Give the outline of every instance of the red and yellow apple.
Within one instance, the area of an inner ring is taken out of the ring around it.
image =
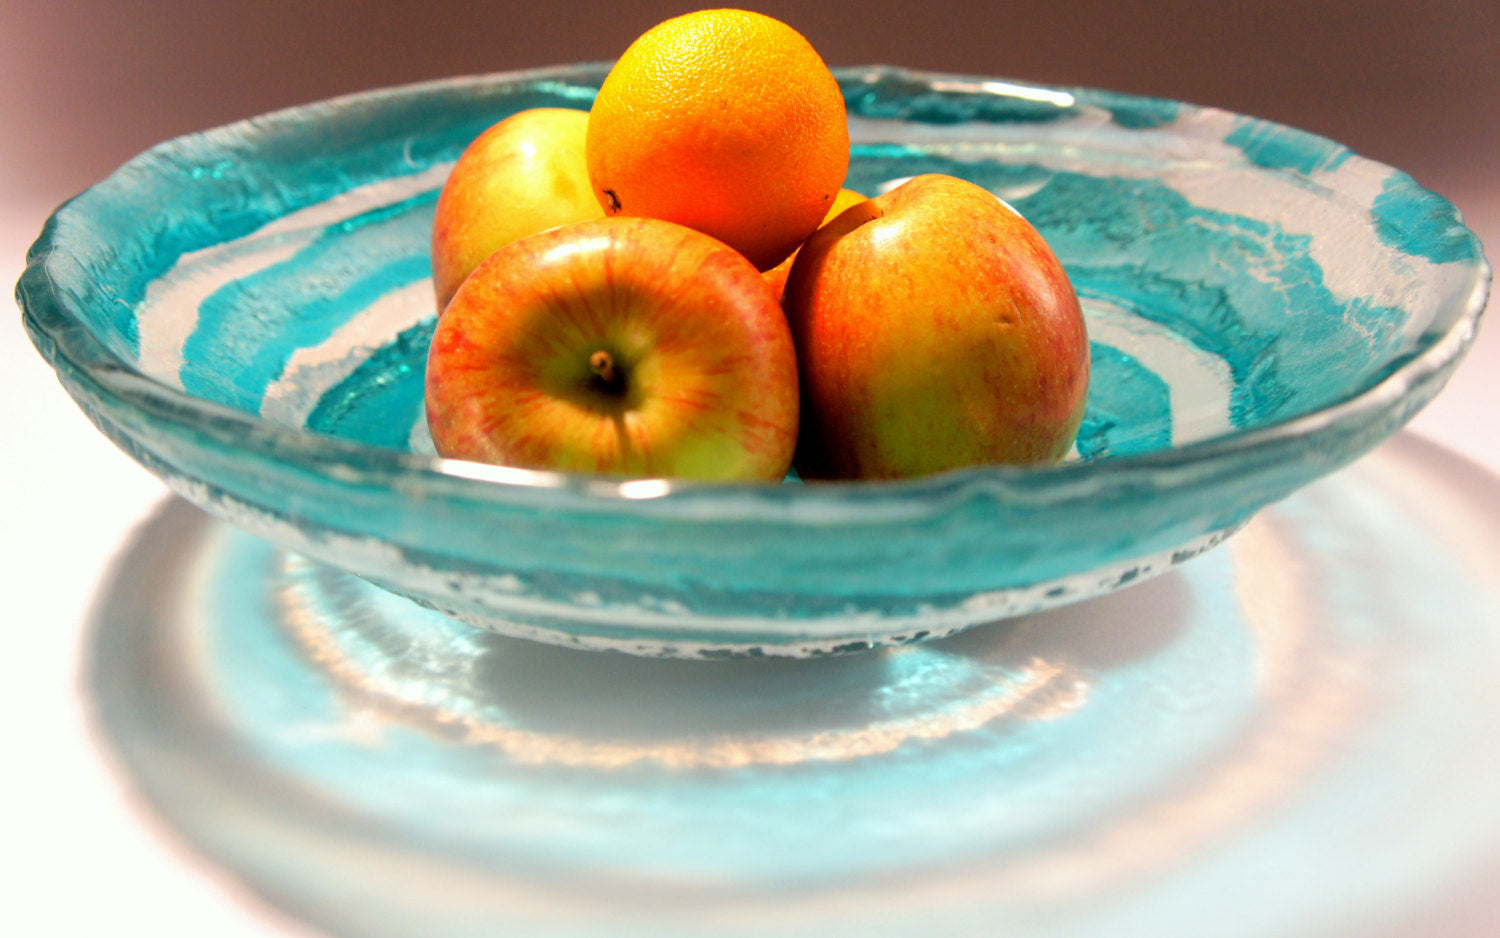
[[[746,258],[707,235],[657,219],[616,217],[574,223],[513,241],[484,260],[460,286],[437,323],[426,367],[426,410],[433,443],[441,456],[530,468],[624,475],[729,480],[781,480],[789,468],[797,438],[798,400],[796,358],[785,316],[770,286]]]
[[[1083,417],[1089,373],[1089,344],[1078,300],[1064,269],[1041,235],[1009,205],[982,187],[950,176],[925,174],[843,212],[803,243],[790,274],[783,300],[800,358],[801,432],[795,463],[800,474],[809,479],[902,478],[984,463],[1034,464],[1056,461],[1069,451]]]
[[[464,150],[441,190],[435,212],[432,239],[433,284],[439,311],[444,309],[462,281],[490,254],[514,240],[560,225],[604,216],[588,177],[584,153],[588,112],[563,108],[535,108],[517,112],[489,128]]]

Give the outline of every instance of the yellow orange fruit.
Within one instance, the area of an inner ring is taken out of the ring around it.
[[[593,192],[606,213],[661,218],[691,227],[729,244],[762,270],[774,267],[814,231],[828,212],[848,172],[849,146],[847,118],[841,90],[825,63],[805,37],[780,20],[743,10],[717,9],[685,14],[653,27],[633,42],[609,72],[590,111],[585,154]]]

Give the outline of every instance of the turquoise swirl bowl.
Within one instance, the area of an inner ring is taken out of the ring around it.
[[[17,291],[28,333],[86,414],[105,434],[189,501],[270,541],[477,626],[551,642],[656,656],[815,655],[916,641],[1098,595],[1163,571],[1223,541],[1262,507],[1360,456],[1403,425],[1446,381],[1474,337],[1491,278],[1481,247],[1452,206],[1402,173],[1305,132],[1210,108],[1104,92],[880,68],[837,70],[849,108],[853,148],[848,187],[871,195],[915,173],[944,172],[977,182],[1009,200],[1043,232],[1069,271],[1086,310],[1094,366],[1087,416],[1073,456],[1048,468],[984,467],[895,483],[723,485],[562,475],[438,459],[423,427],[423,363],[434,320],[427,241],[433,208],[448,168],[471,139],[496,120],[528,106],[587,108],[608,67],[587,65],[423,83],[310,104],[161,144],[55,211],[33,248]]]

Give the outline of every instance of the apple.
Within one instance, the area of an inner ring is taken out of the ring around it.
[[[1089,373],[1089,343],[1077,296],[1060,262],[1036,229],[1003,200],[975,184],[947,175],[917,175],[886,193],[849,208],[805,241],[790,273],[784,300],[800,362],[801,434],[795,461],[799,474],[810,479],[904,478],[984,463],[1034,464],[1060,460],[1070,449],[1083,417]]]
[[[770,283],[778,298],[783,296],[786,282],[798,251],[800,248],[774,267],[763,272],[763,277]],[[820,225],[826,224],[851,206],[865,200],[865,196],[853,190],[844,188],[839,190],[832,206],[826,214]]]
[[[515,113],[493,125],[472,142],[460,156],[441,190],[435,212],[432,236],[433,285],[440,312],[469,273],[494,251],[517,239],[555,226],[601,217],[604,213],[592,191],[584,155],[588,113],[564,108],[534,108]]]
[[[426,365],[426,413],[434,445],[441,456],[529,468],[622,475],[720,480],[781,480],[789,469],[797,438],[798,404],[796,356],[784,314],[771,288],[749,261],[719,240],[674,223],[648,218],[614,217],[575,223],[514,241],[487,258],[460,286],[436,326]]]

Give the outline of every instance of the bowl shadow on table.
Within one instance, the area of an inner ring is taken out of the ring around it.
[[[473,671],[486,696],[532,724],[590,726],[593,731],[634,736],[649,722],[651,735],[700,732],[801,734],[879,722],[891,718],[893,690],[912,679],[907,660],[919,656],[928,672],[963,666],[1002,682],[1012,677],[1033,682],[1017,699],[1010,716],[1036,713],[1072,699],[1089,674],[1127,664],[1169,643],[1186,627],[1188,597],[1178,575],[1170,573],[1104,598],[970,629],[954,636],[920,645],[807,659],[752,658],[705,661],[642,658],[610,653],[587,652],[490,635],[483,636]]]
[[[1000,759],[1039,722],[1088,711],[1091,685],[1169,649],[1189,632],[1196,612],[1190,580],[1174,570],[1099,599],[990,625],[920,645],[813,659],[651,659],[549,646],[474,630],[347,575],[287,553],[173,498],[128,540],[95,599],[82,682],[94,732],[127,793],[174,840],[271,906],[316,923],[325,913],[318,897],[343,882],[379,893],[384,862],[401,871],[449,856],[455,842],[484,854],[484,838],[405,824],[457,815],[519,786],[536,799],[556,790],[565,810],[584,810],[604,794],[636,807],[621,820],[659,836],[651,804],[686,797],[667,817],[718,818],[724,800],[787,791],[800,811],[846,817],[843,797],[887,798],[924,782],[935,763],[975,765]],[[372,820],[365,797],[377,804],[413,805]],[[372,850],[355,863],[338,846],[352,841]],[[327,610],[322,621],[283,613],[292,608]],[[287,606],[287,596],[316,595],[306,607]],[[276,870],[319,868],[310,880]],[[228,604],[205,598],[219,589],[234,595]],[[501,824],[501,849],[519,834]],[[265,869],[267,850],[290,852]],[[584,882],[601,873],[587,855]],[[881,811],[863,816],[879,830]]]
[[[286,839],[320,857],[318,831],[375,842],[366,816],[343,813],[265,752],[335,748],[352,768],[346,782],[402,793],[401,748],[424,758],[412,771],[463,772],[458,793],[480,801],[495,786],[520,785],[528,799],[554,792],[620,793],[634,811],[658,791],[695,797],[667,813],[696,821],[758,788],[795,793],[795,817],[849,817],[844,807],[823,815],[824,800],[852,797],[849,787],[806,783],[849,779],[881,818],[892,803],[922,809],[910,792],[925,790],[934,765],[967,765],[973,785],[952,806],[1002,803],[1014,795],[1003,774],[1024,762],[972,758],[1004,752],[1029,734],[1056,743],[1046,716],[1105,712],[1109,683],[1192,647],[1204,621],[1233,634],[1255,623],[1216,615],[1230,555],[1250,591],[1318,586],[1307,614],[1275,625],[1283,654],[1266,647],[1257,676],[1280,688],[1248,724],[1222,687],[1202,688],[1226,702],[1230,731],[1191,748],[1192,771],[1123,795],[1112,783],[1102,791],[1124,825],[1150,837],[1116,841],[1122,850],[1092,852],[1091,826],[1048,825],[1037,842],[989,833],[975,838],[989,893],[1036,856],[1017,842],[1087,859],[1062,885],[1068,896],[1214,860],[1204,844],[1233,847],[1233,836],[1305,802],[1342,777],[1351,739],[1430,696],[1403,697],[1381,680],[1404,673],[1369,657],[1420,625],[1436,637],[1483,621],[1412,622],[1405,614],[1439,596],[1454,602],[1452,569],[1411,597],[1398,591],[1460,553],[1428,525],[1464,523],[1476,563],[1496,556],[1497,487],[1493,475],[1407,434],[1344,478],[1269,510],[1221,552],[1095,600],[987,626],[922,645],[823,659],[653,660],[545,646],[468,629],[424,610],[415,619],[438,640],[425,647],[467,648],[467,660],[399,656],[396,682],[368,686],[365,705],[414,685],[426,666],[455,679],[433,699],[470,722],[445,722],[394,706],[372,736],[307,735],[328,730],[290,705],[274,708],[290,724],[219,725],[180,689],[203,675],[181,672],[196,659],[181,648],[221,629],[246,629],[282,649],[308,684],[342,691],[288,622],[255,617],[186,623],[183,616],[208,607],[181,599],[187,574],[218,557],[250,556],[254,570],[223,564],[253,588],[294,594],[333,585],[322,597],[351,615],[316,624],[315,634],[345,648],[376,649],[387,666],[393,652],[415,649],[402,624],[410,605],[352,577],[286,554],[172,499],[126,544],[96,599],[84,686],[100,734],[132,788],[198,851],[228,867],[280,908],[320,908],[243,858],[245,841],[262,857],[267,819],[282,821]],[[1466,923],[1493,920],[1493,861],[1476,867],[1472,900],[1436,868],[1409,890],[1382,897],[1391,931],[1342,931],[1337,934],[1490,934]],[[1358,896],[1366,920],[1377,857],[1351,859],[1332,837],[1296,857],[1255,854],[1274,869],[1312,869],[1315,883]],[[1466,732],[1476,720],[1423,719],[1424,735],[1452,739],[1451,759],[1430,767],[1407,758],[1408,746],[1372,751],[1408,775],[1464,780],[1455,767],[1490,766]],[[1318,817],[1319,825],[1391,836],[1393,820],[1416,806],[1377,799]],[[1341,596],[1347,614],[1351,586],[1366,633],[1347,635],[1318,611]],[[1429,887],[1446,929],[1431,930],[1431,913],[1409,921],[1411,893]],[[918,869],[940,886],[955,867],[915,864],[903,843],[897,866]],[[1433,846],[1420,819],[1406,822],[1405,841]],[[272,687],[277,675],[254,673],[240,677]],[[429,841],[400,840],[402,856]],[[955,710],[977,716],[973,723],[947,719]],[[1140,761],[1173,768],[1150,750]],[[1234,908],[1229,891],[1211,899]],[[1007,695],[1006,682],[1033,690]],[[1051,677],[1026,686],[1027,672]],[[248,817],[256,832],[233,829]]]
[[[1191,596],[1177,570],[1097,599],[983,626],[920,645],[807,659],[748,658],[709,660],[654,659],[552,646],[471,628],[410,605],[388,595],[361,580],[261,543],[174,497],[137,531],[96,600],[87,676],[90,695],[112,707],[150,707],[161,668],[195,667],[187,651],[169,646],[186,635],[251,629],[289,647],[310,675],[323,670],[349,710],[466,744],[484,743],[497,729],[544,737],[584,733],[590,740],[644,746],[668,740],[679,746],[744,739],[819,740],[884,724],[911,728],[925,720],[922,739],[956,736],[978,725],[1000,730],[1006,721],[1048,717],[1079,706],[1097,675],[1146,658],[1174,642],[1191,620]],[[254,570],[236,571],[234,562],[220,563],[218,578],[260,577],[252,591],[268,595],[261,618],[238,616],[217,621],[182,622],[214,614],[175,596],[207,553],[228,555],[234,542],[253,544],[267,559]],[[983,713],[983,720],[942,724],[929,718],[958,708]]]

